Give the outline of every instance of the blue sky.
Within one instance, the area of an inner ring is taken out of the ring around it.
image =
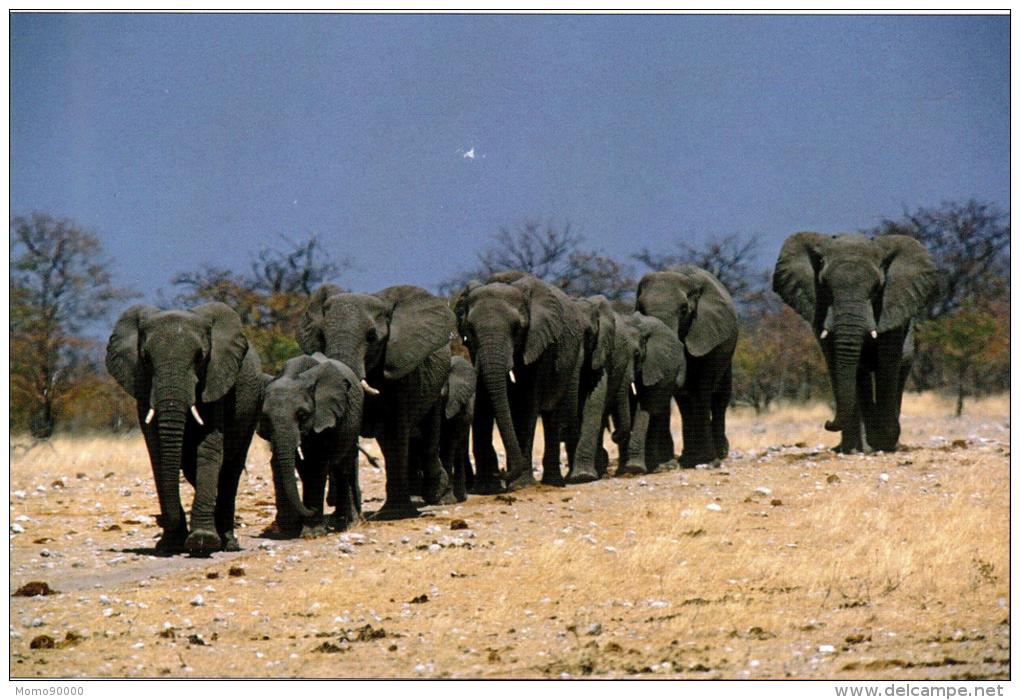
[[[730,233],[760,236],[762,265],[770,264],[785,236],[797,230],[844,231],[869,226],[909,208],[974,198],[1009,207],[1009,18],[944,16],[450,16],[13,14],[11,18],[11,215],[40,211],[71,218],[98,234],[114,262],[115,281],[153,298],[175,273],[208,264],[243,270],[259,249],[315,232],[336,257],[352,256],[359,267],[340,281],[362,292],[406,282],[430,288],[474,263],[493,231],[531,219],[571,224],[595,248],[621,259],[642,248],[667,251],[678,241]]]

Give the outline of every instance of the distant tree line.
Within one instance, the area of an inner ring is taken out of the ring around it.
[[[507,268],[527,271],[577,296],[603,294],[622,309],[631,308],[638,280],[644,272],[689,262],[709,270],[730,290],[741,317],[740,337],[734,358],[734,402],[765,412],[776,401],[829,400],[830,392],[823,357],[807,325],[771,291],[771,262],[755,237],[732,234],[703,237],[700,245],[673,239],[661,250],[642,249],[622,261],[586,245],[584,237],[571,226],[526,221],[515,228],[500,228],[465,271],[437,285],[438,292],[453,299],[467,282]],[[45,438],[57,430],[120,430],[135,427],[134,403],[104,371],[103,354],[105,338],[90,338],[84,331],[89,324],[108,322],[138,293],[114,286],[98,237],[69,220],[38,213],[11,221],[10,334],[10,430]],[[966,397],[1009,390],[1009,215],[990,204],[970,201],[908,211],[862,232],[870,235],[903,234],[918,238],[934,255],[941,274],[940,290],[916,325],[918,349],[911,380],[914,389],[947,391],[956,397],[958,414]],[[164,303],[186,307],[210,301],[223,301],[238,311],[267,372],[278,372],[284,361],[300,352],[295,339],[297,324],[310,293],[327,281],[341,286],[354,261],[333,258],[314,235],[301,240],[282,238],[279,247],[259,250],[243,272],[214,266],[176,273],[170,280],[174,292]]]

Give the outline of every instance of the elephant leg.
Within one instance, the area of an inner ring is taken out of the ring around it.
[[[492,405],[484,391],[480,391],[476,397],[475,412],[472,425],[473,445],[476,472],[470,492],[478,494],[491,494],[500,493],[504,490],[499,475],[498,459],[493,443],[493,433],[495,425]]]
[[[710,464],[715,458],[710,426],[710,394],[701,382],[691,390],[682,392],[678,395],[678,399],[683,427],[684,444],[680,459],[681,467],[692,467],[702,464]]]
[[[555,486],[564,486],[566,482],[562,474],[560,458],[560,447],[562,427],[560,423],[561,411],[555,410],[541,413],[544,439],[543,471],[541,480],[543,484]]]
[[[422,472],[421,493],[426,503],[431,505],[440,504],[451,504],[455,502],[451,487],[451,482],[440,458],[440,437],[443,415],[443,409],[441,401],[436,401],[422,420],[420,424],[422,436],[418,442],[417,460]]]
[[[727,459],[729,452],[729,444],[726,434],[726,414],[732,395],[732,366],[728,364],[723,373],[715,390],[711,396],[711,427],[712,441],[715,457],[720,460]]]
[[[900,433],[899,413],[904,384],[910,368],[908,363],[896,362],[883,362],[881,356],[874,371],[875,391],[875,398],[870,417],[866,425],[866,438],[871,448],[883,451],[895,451]]]
[[[532,466],[532,461],[535,433],[538,417],[537,405],[538,401],[537,396],[532,392],[511,405],[512,420],[519,447],[527,466],[523,473],[513,475],[508,472],[506,490],[513,491],[535,483]],[[557,455],[556,459],[557,469],[559,464],[558,452],[559,448],[559,436],[555,433],[551,439],[546,430],[546,424],[543,419],[543,428],[546,444],[545,455],[549,450],[549,440],[553,440]]]
[[[406,407],[398,402],[388,408],[383,429],[377,438],[384,456],[386,475],[386,494],[384,504],[372,517],[377,520],[388,520],[418,516],[418,509],[412,504],[408,478],[411,425],[406,416]]]
[[[629,391],[629,382],[622,382],[618,390],[611,409],[612,425],[613,430],[611,436],[613,441],[617,446],[618,452],[617,473],[628,463],[632,425],[631,406]]]
[[[595,387],[584,403],[581,418],[580,436],[576,444],[573,460],[567,478],[567,483],[584,483],[597,480],[599,476],[596,463],[598,455],[602,449],[602,432],[608,386],[608,375],[604,372]]]
[[[244,459],[247,452],[242,453],[234,450],[224,461],[219,477],[216,499],[215,516],[216,530],[222,540],[222,547],[224,551],[241,551],[234,532],[235,520],[236,496],[241,475],[244,469]]]
[[[191,531],[184,545],[192,555],[206,555],[221,548],[222,540],[217,531],[215,515],[220,475],[223,467],[223,432],[212,431],[205,434],[198,445],[196,455],[195,495],[191,515]]]
[[[650,419],[650,414],[639,405],[635,409],[627,453],[627,460],[617,470],[616,475],[631,474],[643,474],[647,472],[646,451]]]
[[[649,472],[657,471],[662,465],[674,461],[674,447],[669,425],[670,414],[668,413],[654,414],[649,416],[648,436],[646,443],[646,465]]]

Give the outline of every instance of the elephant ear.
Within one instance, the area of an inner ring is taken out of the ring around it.
[[[454,310],[456,320],[457,330],[463,339],[466,334],[464,324],[468,311],[468,300],[472,291],[483,285],[477,280],[470,280],[467,284],[458,297],[455,303]]]
[[[641,338],[642,362],[642,385],[647,386],[654,386],[667,379],[675,380],[679,389],[684,384],[686,372],[686,362],[684,345],[672,330],[657,318],[640,315],[639,324]]]
[[[248,349],[248,341],[244,334],[240,316],[226,304],[219,302],[212,302],[194,308],[192,312],[211,321],[210,340],[210,352],[207,363],[201,400],[206,403],[217,401],[230,391],[236,382],[243,361]]]
[[[567,298],[563,293],[546,283],[529,275],[520,278],[512,284],[523,290],[527,301],[529,321],[524,353],[524,361],[526,365],[532,364],[553,344],[563,335],[566,328]]]
[[[773,289],[786,303],[811,324],[816,325],[817,301],[816,291],[817,275],[822,263],[821,247],[825,239],[823,235],[812,232],[799,232],[788,237],[782,247],[773,274]]]
[[[313,384],[315,410],[313,424],[313,429],[316,433],[337,426],[338,422],[345,420],[355,421],[360,424],[361,407],[363,399],[363,389],[352,372],[338,362],[325,358],[320,363],[301,374],[303,379],[310,380]]]
[[[432,353],[450,342],[456,327],[456,318],[446,301],[429,293],[422,288],[410,285],[399,285],[379,291],[376,295],[393,305],[385,354],[384,377],[388,380],[400,379],[412,371]]]
[[[448,393],[445,414],[445,418],[448,420],[465,410],[475,393],[477,378],[475,371],[470,362],[459,356],[454,356],[452,359],[450,375],[448,381]]]
[[[878,321],[878,331],[883,332],[901,326],[921,311],[937,287],[938,273],[931,253],[917,240],[908,236],[891,234],[878,236],[874,240],[884,252],[885,282],[883,289],[881,311]]]
[[[692,300],[694,317],[684,340],[687,350],[695,357],[704,356],[718,345],[735,336],[737,329],[737,317],[735,308],[728,291],[712,274],[701,268],[691,265],[687,265],[676,268],[683,281],[688,297]]]
[[[316,366],[325,359],[325,355],[316,352],[314,356],[306,355],[300,355],[290,359],[285,362],[282,369],[281,376],[294,379],[306,371]]]
[[[301,317],[297,334],[298,343],[304,353],[310,355],[323,349],[322,334],[322,325],[324,317],[326,301],[332,296],[343,292],[340,288],[331,284],[325,284],[320,287],[311,295],[308,305]]]
[[[595,305],[597,326],[597,333],[592,363],[593,369],[598,370],[606,368],[610,360],[615,342],[616,325],[615,318],[611,305],[603,295],[596,295],[588,299]]]
[[[115,325],[108,342],[105,362],[107,369],[122,388],[138,400],[147,400],[149,392],[148,382],[139,359],[139,326],[146,319],[160,310],[150,305],[139,304],[131,307],[124,312]]]

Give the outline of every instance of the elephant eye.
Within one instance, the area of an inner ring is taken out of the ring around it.
[[[378,333],[374,328],[370,328],[366,334],[366,340],[370,343],[375,343],[378,339]]]
[[[298,420],[302,421],[306,420],[310,415],[309,411],[303,408],[299,408],[296,413]]]

